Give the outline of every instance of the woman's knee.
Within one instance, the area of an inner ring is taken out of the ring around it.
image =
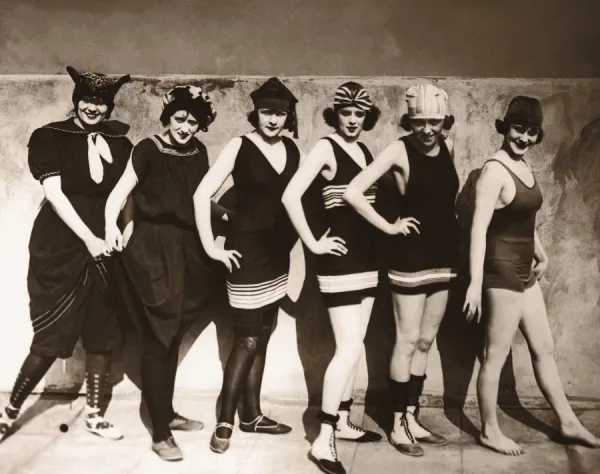
[[[555,346],[553,336],[549,336],[544,338],[542,341],[538,341],[534,344],[530,345],[529,350],[532,360],[535,361],[549,356],[552,357],[554,356],[554,352]]]
[[[427,336],[422,335],[418,340],[416,344],[416,348],[421,352],[425,353],[429,352],[433,344],[435,337]]]
[[[420,338],[420,333],[417,331],[408,332],[398,333],[396,339],[394,348],[394,352],[405,355],[410,355],[414,354],[417,349]]]
[[[362,341],[345,341],[337,345],[335,353],[335,357],[341,359],[348,361],[348,363],[353,363],[357,361],[361,356],[364,350],[364,345]]]
[[[511,344],[487,344],[484,350],[483,357],[483,363],[488,365],[493,364],[498,365],[501,367],[508,356],[511,348]]]

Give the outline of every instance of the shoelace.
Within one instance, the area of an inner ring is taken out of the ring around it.
[[[405,433],[411,442],[412,443],[416,443],[415,439],[412,434],[409,427],[408,422],[407,415],[405,411],[401,419],[401,425],[404,430]]]
[[[361,433],[365,433],[365,430],[355,425],[348,419],[347,424],[348,427],[353,430]]]
[[[177,445],[173,437],[170,437],[166,439],[165,442],[169,448],[173,448],[177,446]]]
[[[174,421],[188,422],[189,420],[181,415],[177,413],[175,413]]]
[[[337,452],[336,444],[335,439],[335,431],[332,431],[329,441],[329,445],[332,456],[335,462],[339,460]]]

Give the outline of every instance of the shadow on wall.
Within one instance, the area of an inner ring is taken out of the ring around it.
[[[476,360],[481,364],[485,342],[485,322],[487,310],[484,297],[483,316],[480,323],[468,323],[462,310],[469,281],[469,261],[470,233],[475,207],[475,186],[481,172],[481,167],[471,171],[457,198],[456,207],[460,231],[458,277],[450,293],[447,310],[438,332],[437,343],[442,367],[444,392],[443,397],[444,412],[449,421],[466,433],[474,437],[478,437],[479,431],[464,411],[469,385],[473,377]],[[507,415],[524,424],[551,437],[558,433],[555,429],[534,417],[522,404],[517,393],[512,351],[511,349],[500,375],[498,404]]]
[[[464,406],[476,363],[481,357],[483,345],[483,325],[467,324],[461,311],[466,285],[468,245],[468,232],[473,203],[469,196],[470,184],[476,179],[478,170],[473,170],[462,190],[458,201],[462,232],[460,277],[452,294],[446,315],[441,325],[437,340],[442,365],[444,394],[443,399],[446,415],[454,424],[473,436],[479,431],[460,408]],[[283,300],[282,309],[296,320],[296,335],[299,355],[308,392],[308,404],[303,419],[308,439],[314,437],[318,425],[313,416],[320,402],[324,372],[334,352],[333,337],[326,310],[319,294],[314,268],[314,256],[304,248],[306,271],[305,284],[297,301]],[[388,431],[391,424],[387,379],[394,338],[393,314],[385,269],[381,268],[380,285],[365,343],[369,385],[365,398],[367,414]],[[582,130],[579,138],[574,144],[559,151],[553,162],[553,170],[564,196],[566,183],[575,178],[577,191],[594,214],[594,238],[600,243],[600,195],[597,184],[600,180],[600,165],[597,158],[600,154],[600,120],[589,123]],[[195,323],[186,336],[182,347],[189,349],[194,341],[211,322],[216,324],[220,361],[224,366],[231,347],[233,331],[231,318],[226,300],[223,296]],[[508,414],[525,424],[548,434],[552,429],[531,416],[522,406],[517,395],[512,356],[509,357],[501,375],[499,403],[505,406]],[[47,391],[53,393],[53,387],[62,386],[66,375],[78,382],[69,389],[74,393],[63,397],[55,403],[71,403],[83,385],[85,372],[85,358],[81,347],[77,346],[73,357],[67,361],[55,363],[46,377]],[[115,385],[123,381],[125,373],[138,388],[141,357],[140,339],[134,331],[128,331],[126,345],[115,361],[111,381]],[[25,412],[19,422],[20,426],[52,406],[40,399]],[[219,200],[229,207],[228,200],[235,201],[234,192],[228,192]],[[380,249],[383,256],[389,251],[382,243]],[[182,350],[180,361],[187,356]]]

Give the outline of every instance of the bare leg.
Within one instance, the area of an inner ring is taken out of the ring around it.
[[[477,390],[482,426],[482,430],[479,440],[482,445],[500,453],[510,455],[519,455],[524,453],[522,448],[502,433],[499,426],[496,411],[500,374],[511,347],[512,342],[523,313],[524,295],[520,293],[503,289],[491,289],[486,292],[489,299],[489,318],[486,329],[486,340],[482,363],[477,382]]]
[[[403,295],[393,293],[393,298],[396,332],[396,339],[390,364],[390,376],[392,380],[399,382],[405,382],[409,380],[412,360],[415,353],[420,335],[421,327],[426,300],[426,294],[410,295]]]
[[[537,283],[525,292],[525,307],[524,314],[520,327],[527,341],[531,356],[536,380],[541,391],[556,413],[559,419],[561,427],[561,434],[567,439],[592,447],[600,447],[600,440],[587,430],[577,418],[570,405],[563,388],[553,354],[554,344],[548,321],[546,309],[541,290]]]
[[[424,375],[426,371],[427,363],[429,352],[434,341],[445,313],[448,300],[448,290],[435,292],[426,298],[420,329],[420,334],[417,342],[416,349],[412,359],[410,373],[416,375]]]
[[[337,416],[340,403],[352,372],[364,350],[363,342],[364,338],[363,322],[360,304],[328,308],[336,345],[336,351],[327,368],[324,379],[322,401],[322,412],[332,416]],[[314,457],[320,460],[337,461],[337,455],[335,447],[334,427],[328,423],[321,423],[320,433],[312,444],[311,453]]]
[[[415,456],[423,456],[423,451],[409,431],[406,418],[406,387],[410,377],[412,360],[418,344],[426,301],[426,294],[411,295],[393,294],[393,299],[396,329],[396,340],[390,364],[390,376],[392,385],[397,387],[392,393],[393,398],[401,397],[401,400],[393,400],[394,412],[394,421],[390,439],[391,444],[404,454]],[[398,389],[399,393],[393,393]]]
[[[374,297],[363,298],[361,302],[361,331],[364,341],[368,327],[374,302]],[[361,358],[364,351],[364,344],[363,349],[354,367],[347,384],[342,397],[342,401],[352,398],[354,386]]]

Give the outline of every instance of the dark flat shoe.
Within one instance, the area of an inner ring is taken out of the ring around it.
[[[227,451],[230,445],[230,438],[221,438],[216,435],[216,430],[222,427],[230,429],[233,432],[234,427],[230,423],[221,422],[216,424],[215,430],[212,435],[210,442],[210,450],[216,453],[221,454]]]
[[[263,415],[260,415],[251,422],[245,422],[241,420],[239,426],[241,431],[249,433],[259,433],[277,435],[286,434],[292,431],[291,427],[287,425],[279,423]]]

